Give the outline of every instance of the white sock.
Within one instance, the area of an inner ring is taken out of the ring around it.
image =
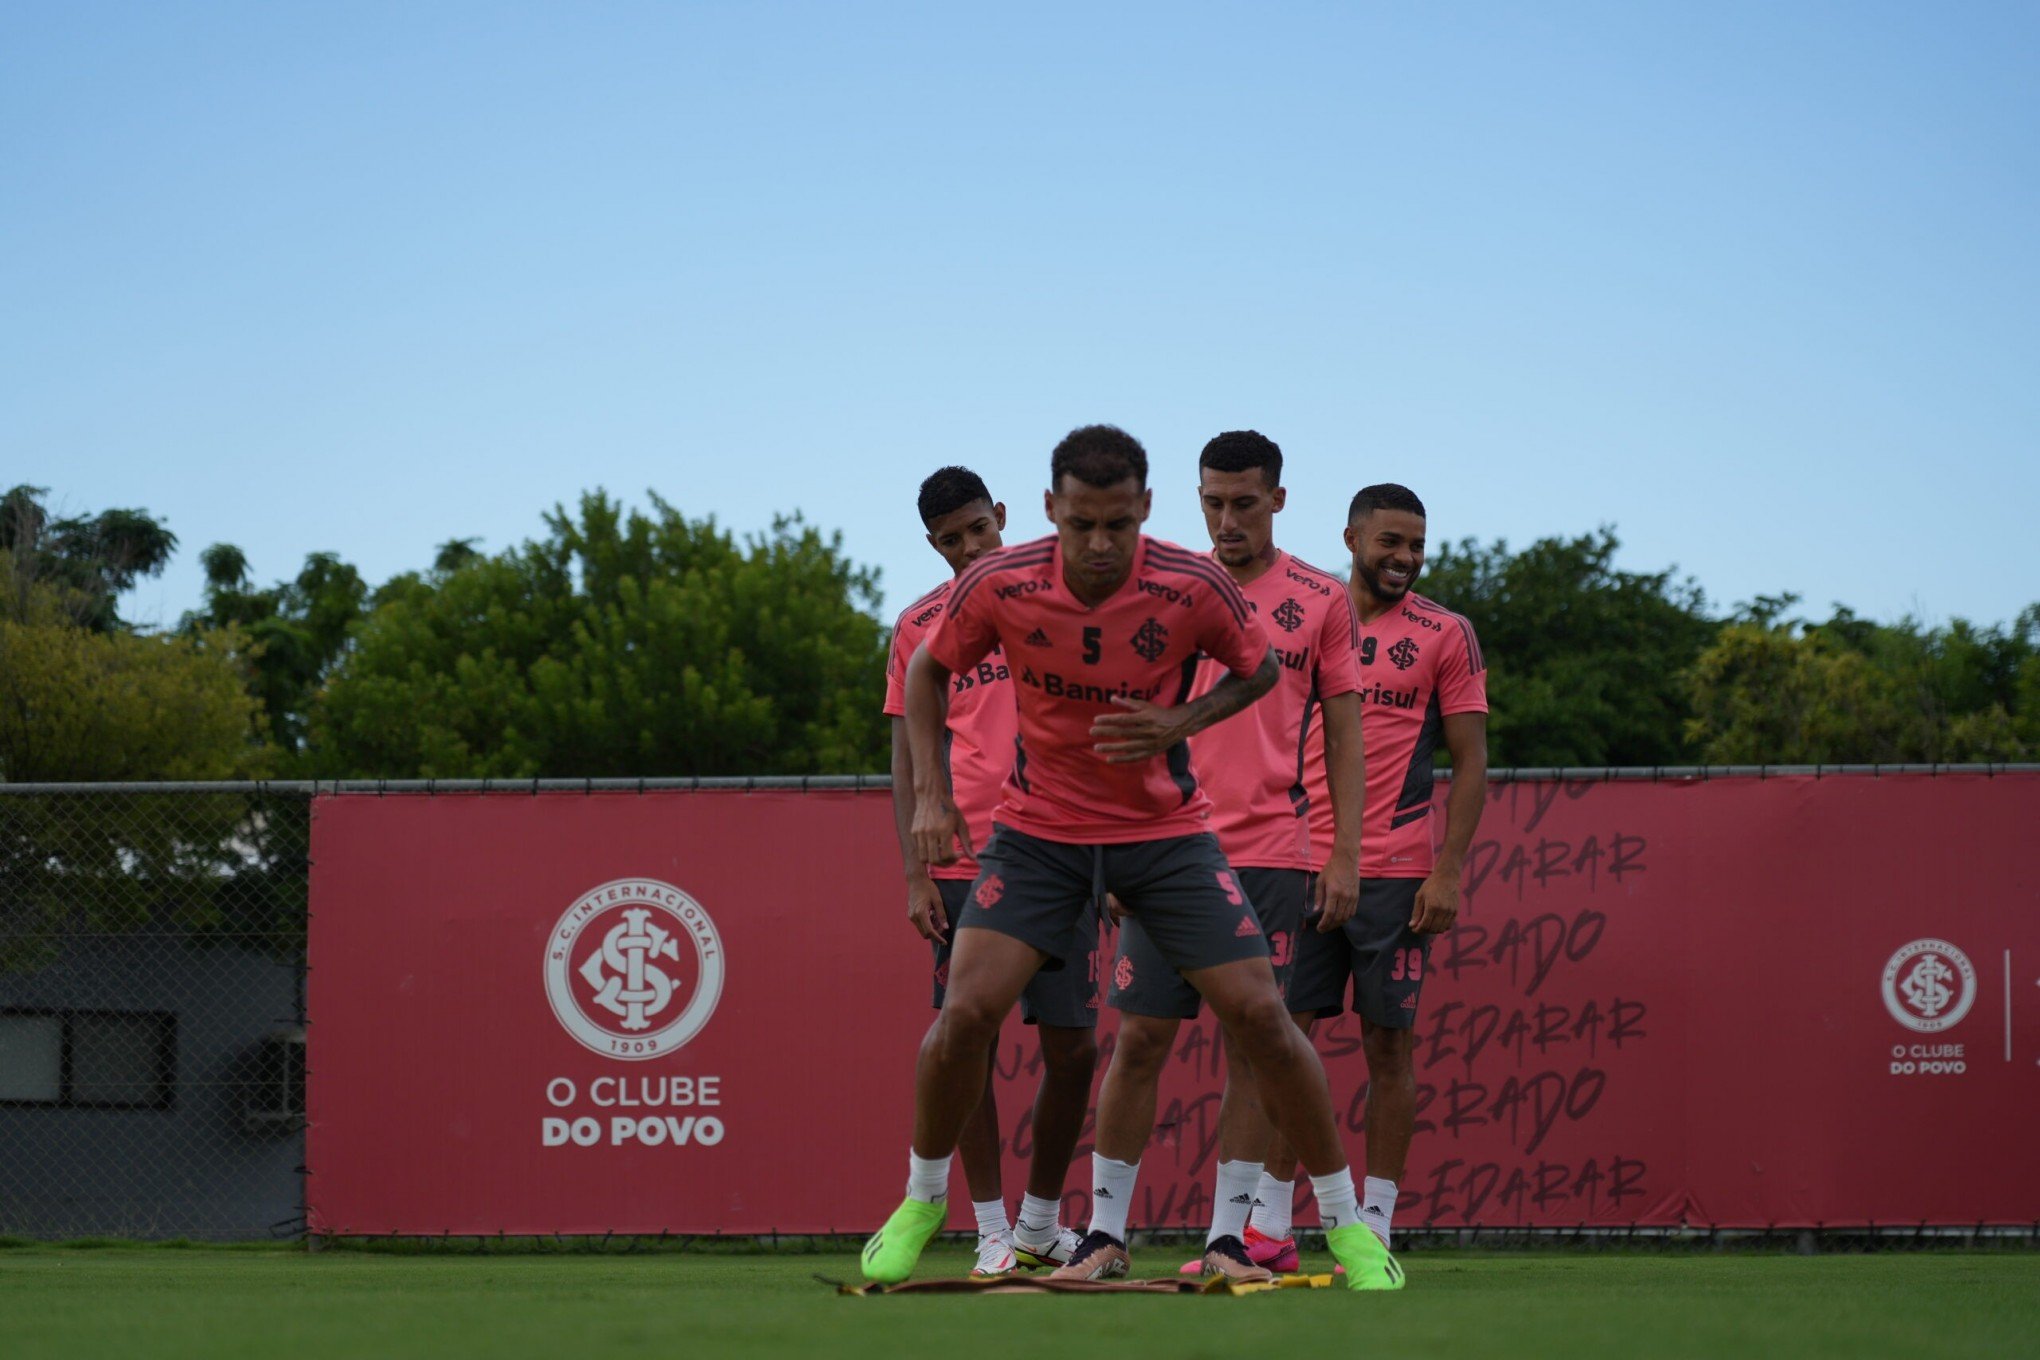
[[[1264,1171],[1259,1181],[1251,1217],[1252,1224],[1263,1235],[1279,1241],[1292,1235],[1292,1217],[1294,1201],[1294,1181],[1277,1181]]]
[[[1207,1246],[1223,1237],[1242,1238],[1253,1203],[1255,1189],[1263,1174],[1263,1164],[1243,1161],[1222,1161],[1217,1164],[1212,1220],[1207,1236]]]
[[[1380,1178],[1369,1176],[1364,1179],[1364,1202],[1361,1216],[1382,1240],[1384,1246],[1389,1246],[1393,1213],[1398,1195],[1398,1187],[1395,1182]]]
[[[1126,1237],[1127,1223],[1138,1172],[1138,1163],[1129,1164],[1093,1153],[1093,1204],[1089,1231],[1103,1232],[1123,1243]]]
[[[972,1201],[980,1237],[984,1238],[1000,1236],[1010,1232],[1010,1228],[1003,1199],[991,1201]]]
[[[952,1156],[948,1155],[934,1159],[924,1159],[910,1150],[910,1172],[907,1188],[907,1196],[927,1202],[938,1202],[946,1199]]]
[[[1327,1231],[1353,1223],[1360,1218],[1355,1186],[1348,1167],[1326,1176],[1312,1176],[1311,1180],[1319,1212],[1321,1226]]]
[[[1052,1245],[1059,1234],[1059,1201],[1024,1194],[1015,1225],[1015,1240],[1021,1245],[1039,1249]]]

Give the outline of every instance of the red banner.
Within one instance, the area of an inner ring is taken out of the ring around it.
[[[2040,877],[2022,845],[2040,818],[2040,777],[2015,774],[1496,784],[1468,865],[1461,925],[1434,947],[1419,1026],[1419,1123],[1397,1224],[1838,1226],[2040,1221],[2040,1164],[2026,1149],[2040,1106]],[[904,1177],[914,1054],[929,1018],[927,950],[906,923],[886,794],[644,794],[324,796],[314,804],[310,996],[310,1227],[320,1233],[862,1232],[892,1208]],[[1142,1172],[1134,1226],[1201,1226],[1208,1213],[1222,1065],[1210,1020],[1183,1028]],[[1030,1032],[1013,1021],[998,1054],[1009,1199],[1023,1182],[1035,1059]],[[1357,1163],[1363,1144],[1365,1073],[1355,1020],[1319,1027],[1338,1114]],[[1086,1216],[1087,1140],[1073,1169],[1066,1222]]]

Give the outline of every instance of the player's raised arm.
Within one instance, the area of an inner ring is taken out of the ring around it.
[[[925,643],[913,653],[907,665],[905,725],[910,756],[913,811],[910,832],[913,850],[924,864],[946,864],[954,861],[959,840],[966,854],[975,854],[965,820],[957,807],[942,758],[943,737],[951,672],[933,657]]]
[[[1282,673],[1279,660],[1237,586],[1220,572],[1205,580],[1198,595],[1197,646],[1229,671],[1205,694],[1180,705],[1166,706],[1119,696],[1112,701],[1123,712],[1102,714],[1092,726],[1093,747],[1111,763],[1127,763],[1151,758],[1247,707],[1273,689]]]
[[[1281,668],[1272,648],[1268,648],[1259,667],[1247,676],[1229,672],[1208,692],[1181,705],[1167,706],[1119,695],[1111,701],[1124,711],[1100,714],[1091,727],[1093,749],[1114,764],[1137,762],[1154,757],[1241,710],[1273,689]]]

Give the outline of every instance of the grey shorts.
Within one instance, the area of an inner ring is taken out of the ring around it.
[[[1131,915],[1140,920],[1168,970],[1195,970],[1270,954],[1268,945],[1248,897],[1210,833],[1109,845],[1056,843],[995,824],[994,836],[979,856],[980,872],[961,915],[952,918],[958,929],[991,929],[1023,941],[1055,959],[1081,968],[1088,942],[1095,943],[1095,924],[1106,893],[1115,894]]]
[[[1373,1025],[1399,1029],[1414,1027],[1433,936],[1416,933],[1408,928],[1421,879],[1362,879],[1358,908],[1341,932],[1322,933],[1306,928],[1298,937],[1295,969],[1288,994],[1290,1011],[1328,1017],[1345,1011],[1348,979],[1352,985],[1352,1009]]]
[[[1082,957],[1066,959],[1038,971],[1022,994],[1020,1006],[1024,1023],[1067,1028],[1095,1028],[1099,1013],[1099,961],[1097,951],[1097,916],[1088,912],[1079,926],[1078,947]],[[956,926],[974,884],[964,880],[935,880],[952,930],[945,941],[934,941],[933,1006],[938,1009],[943,1005]]]
[[[1139,918],[1129,915],[1120,928],[1109,996],[1111,1006],[1125,1013],[1162,1018],[1195,1018],[1201,1010],[1201,998],[1194,987],[1169,966]],[[1239,883],[1252,904],[1269,949],[1278,987],[1288,996],[1297,938],[1313,889],[1315,875],[1304,870],[1246,867],[1236,870]]]

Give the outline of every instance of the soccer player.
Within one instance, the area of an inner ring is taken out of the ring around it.
[[[1412,591],[1424,563],[1426,512],[1418,496],[1402,485],[1385,483],[1362,488],[1351,502],[1344,538],[1353,560],[1348,588],[1361,624],[1359,652],[1367,773],[1358,909],[1340,934],[1303,936],[1289,995],[1301,1024],[1343,1012],[1349,981],[1369,1075],[1363,1220],[1386,1247],[1415,1122],[1414,1027],[1432,939],[1452,926],[1459,911],[1461,870],[1481,816],[1486,784],[1486,674],[1479,644],[1469,620]],[[1261,1181],[1246,1241],[1251,1255],[1277,1269],[1294,1269],[1292,1157],[1278,1146]],[[1433,853],[1433,755],[1441,742],[1451,755],[1451,782],[1439,851]],[[1325,849],[1335,834],[1330,818],[1312,809],[1313,845]]]
[[[1191,743],[1192,762],[1214,805],[1209,825],[1253,906],[1269,946],[1278,987],[1286,993],[1297,937],[1311,908],[1317,931],[1338,931],[1357,902],[1364,774],[1354,612],[1342,580],[1275,547],[1274,518],[1286,502],[1280,447],[1256,431],[1233,431],[1212,439],[1200,452],[1198,493],[1216,561],[1234,581],[1274,644],[1281,669],[1276,688],[1242,715],[1199,734]],[[1139,918],[1122,921],[1109,999],[1123,1016],[1102,1102],[1124,1117],[1119,1123],[1098,1122],[1097,1152],[1123,1162],[1137,1162],[1152,1128],[1157,1088],[1182,1020],[1199,1014],[1199,994],[1163,957]],[[1221,1108],[1214,1208],[1204,1256],[1184,1270],[1264,1281],[1271,1271],[1250,1259],[1243,1241],[1269,1138],[1247,1059],[1231,1053]],[[1328,801],[1336,832],[1327,855],[1313,859],[1309,833],[1312,799]],[[1321,720],[1325,731],[1314,769],[1305,769],[1306,740]],[[1215,662],[1201,665],[1195,691],[1209,690],[1225,673]]]
[[[1078,921],[1110,892],[1141,922],[1171,967],[1184,971],[1254,1068],[1266,1108],[1312,1175],[1332,1246],[1355,1288],[1400,1288],[1401,1270],[1358,1218],[1357,1196],[1334,1126],[1322,1066],[1284,1009],[1258,923],[1215,839],[1203,829],[1210,804],[1192,775],[1187,739],[1269,691],[1281,666],[1230,577],[1207,558],[1140,533],[1150,507],[1145,450],[1129,434],[1108,425],[1073,430],[1055,449],[1045,503],[1055,534],[981,559],[956,581],[939,627],[908,662],[906,715],[917,805],[912,832],[920,857],[932,865],[977,852],[981,869],[959,921],[945,1001],[920,1050],[906,1199],[864,1247],[863,1273],[875,1281],[903,1281],[946,1217],[942,1200],[956,1138],[981,1095],[989,1043],[1035,973],[1076,959]],[[942,771],[943,709],[953,675],[971,672],[995,647],[1003,647],[1015,684],[1020,731],[990,843],[978,853]],[[1094,1219],[1062,1277],[1100,1279],[1126,1272],[1125,1223],[1136,1167],[1094,1157]],[[1211,656],[1230,673],[1202,697],[1190,698],[1199,654]],[[1100,1122],[1120,1119],[1108,1105]]]
[[[1033,1114],[1034,1150],[1017,1232],[1008,1220],[1001,1175],[998,1115],[989,1065],[981,1101],[963,1129],[958,1148],[978,1225],[979,1241],[974,1276],[1001,1276],[1021,1264],[1054,1266],[1067,1263],[1079,1238],[1059,1223],[1060,1197],[1087,1107],[1096,1054],[1093,1038],[1098,1002],[1095,972],[1096,918],[1088,915],[1079,926],[1076,958],[1065,968],[1037,973],[1021,996],[1023,1016],[1036,1027],[1044,1063]],[[911,832],[916,803],[904,720],[907,661],[939,621],[957,575],[986,553],[999,549],[1007,514],[976,473],[954,465],[932,473],[919,487],[918,508],[929,543],[948,565],[953,578],[908,606],[896,622],[888,665],[884,712],[892,718],[892,801],[906,876],[908,920],[933,947],[934,1005],[940,1009],[950,965],[951,924],[959,915],[978,864],[966,854],[947,864],[927,865],[915,852]],[[1009,666],[996,648],[972,669],[952,676],[943,752],[954,796],[976,845],[987,843],[1001,784],[1011,763],[1017,725]]]

